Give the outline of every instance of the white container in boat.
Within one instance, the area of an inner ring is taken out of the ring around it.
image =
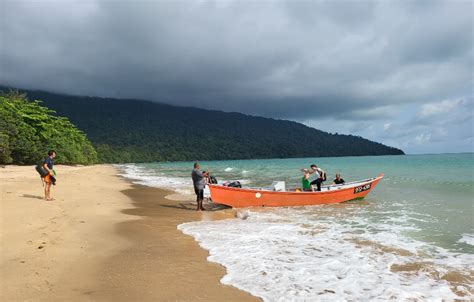
[[[276,191],[286,191],[285,182],[283,181],[274,181],[272,184],[273,190]]]

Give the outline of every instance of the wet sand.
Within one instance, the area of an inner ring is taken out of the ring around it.
[[[52,202],[42,200],[42,187],[39,177],[32,166],[8,166],[0,169],[0,301],[7,301],[187,301],[256,301],[254,297],[233,287],[221,285],[219,281],[225,272],[223,267],[206,261],[208,254],[190,237],[175,229],[178,223],[203,219],[215,219],[234,215],[232,211],[207,212],[199,213],[194,210],[194,204],[190,201],[176,201],[164,198],[169,192],[162,190],[133,185],[117,175],[117,170],[108,164],[87,167],[55,166],[58,176],[58,185],[52,189],[52,195],[56,200]]]
[[[118,224],[116,232],[133,242],[131,247],[109,259],[103,267],[101,272],[102,280],[101,291],[96,293],[91,297],[119,300],[132,300],[199,301],[258,301],[258,299],[233,287],[221,284],[219,281],[225,273],[223,266],[205,261],[209,253],[200,248],[192,237],[184,235],[177,229],[177,225],[186,222],[205,219],[218,219],[232,217],[235,213],[231,210],[212,212],[195,212],[195,203],[184,196],[184,201],[169,200],[166,196],[173,196],[173,192],[160,189],[137,185],[133,185],[132,189],[122,191],[133,200],[134,208],[123,210],[124,213],[143,218],[139,220],[129,221]]]

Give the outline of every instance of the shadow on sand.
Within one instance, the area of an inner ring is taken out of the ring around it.
[[[35,199],[39,199],[43,200],[43,196],[40,196],[28,194],[24,194],[20,197],[29,198]]]
[[[161,205],[162,207],[173,208],[177,209],[184,210],[196,211],[196,205],[192,203],[184,204],[185,203],[181,203],[178,205]],[[206,211],[217,211],[226,209],[230,208],[230,207],[223,205],[211,203],[208,203],[203,205]]]

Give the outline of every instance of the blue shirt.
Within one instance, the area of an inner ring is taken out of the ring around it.
[[[48,156],[48,157],[45,158],[43,165],[46,164],[49,169],[51,170],[53,169],[53,165],[54,163],[52,158]]]

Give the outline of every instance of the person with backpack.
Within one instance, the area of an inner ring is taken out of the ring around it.
[[[51,196],[51,185],[56,183],[55,175],[55,171],[53,170],[54,162],[54,158],[56,157],[56,153],[54,150],[50,150],[49,152],[48,150],[48,157],[46,157],[43,163],[42,167],[48,174],[43,177],[43,181],[45,182],[44,190],[45,200],[50,201],[54,200]]]
[[[316,191],[321,191],[321,186],[322,182],[326,181],[326,172],[319,168],[314,164],[310,165],[311,169],[310,174],[316,174],[315,180],[310,183],[312,185],[316,184],[317,188]]]

